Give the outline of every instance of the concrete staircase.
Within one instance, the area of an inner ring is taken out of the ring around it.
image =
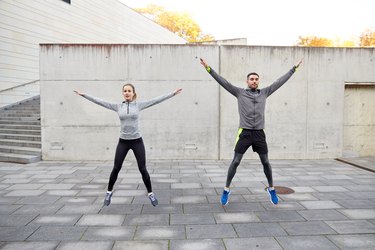
[[[12,162],[25,164],[40,161],[41,159],[41,136],[40,113],[40,95],[31,99],[8,106],[0,110],[0,161],[5,162]]]

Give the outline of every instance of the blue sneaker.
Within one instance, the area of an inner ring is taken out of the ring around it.
[[[221,204],[225,206],[226,205],[228,204],[229,200],[230,190],[223,190],[223,193],[221,197]]]
[[[111,199],[113,192],[109,193],[107,191],[104,201],[104,206],[109,206],[111,202]]]
[[[278,199],[275,188],[274,190],[270,190],[270,188],[267,188],[267,191],[270,197],[270,201],[275,205],[279,204],[278,203]]]

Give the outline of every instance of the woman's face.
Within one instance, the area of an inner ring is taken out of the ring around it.
[[[133,88],[129,85],[127,85],[123,87],[123,96],[126,102],[127,101],[129,102],[133,100],[134,94]]]

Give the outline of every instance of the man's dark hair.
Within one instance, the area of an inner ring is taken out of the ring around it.
[[[259,75],[257,73],[253,72],[252,72],[247,75],[247,79],[248,79],[250,75],[256,75],[259,79]]]

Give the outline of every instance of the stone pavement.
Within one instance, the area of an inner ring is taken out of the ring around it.
[[[233,181],[232,193],[229,204],[223,208],[219,203],[229,161],[183,160],[148,161],[148,168],[151,175],[154,190],[161,204],[155,208],[151,206],[135,162],[126,161],[116,184],[112,203],[108,208],[102,205],[112,162],[53,162],[45,161],[24,165],[0,162],[0,249],[75,249],[132,249],[172,250],[187,249],[192,250],[201,249],[226,250],[258,249],[375,249],[375,173],[333,159],[329,160],[272,160],[275,185],[292,188],[295,193],[280,196],[280,205],[272,205],[265,190],[265,178],[259,161],[247,160],[242,162]]]

